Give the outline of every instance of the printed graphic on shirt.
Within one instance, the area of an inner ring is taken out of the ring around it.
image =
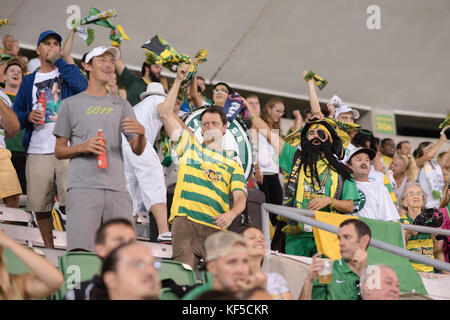
[[[366,197],[364,193],[360,190],[358,190],[360,196],[360,200],[357,205],[356,204],[353,211],[353,215],[354,214],[362,210],[363,210],[364,207],[366,202]]]
[[[33,109],[37,109],[40,103],[45,110],[45,123],[51,123],[56,122],[60,106],[61,100],[61,87],[62,78],[60,74],[58,76],[50,79],[45,80],[41,82],[35,82],[34,85],[36,88],[36,100],[34,101],[35,105],[34,105]]]

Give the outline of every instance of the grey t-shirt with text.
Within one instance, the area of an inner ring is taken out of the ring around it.
[[[67,138],[72,146],[84,143],[92,137],[97,136],[98,129],[102,129],[106,142],[108,168],[97,168],[96,155],[92,153],[82,154],[71,159],[69,166],[67,189],[76,188],[106,189],[126,192],[123,162],[121,132],[130,140],[137,135],[133,134],[124,134],[121,121],[125,118],[137,119],[130,104],[122,98],[108,94],[102,97],[92,96],[83,92],[62,101],[55,127],[53,132],[55,136]]]

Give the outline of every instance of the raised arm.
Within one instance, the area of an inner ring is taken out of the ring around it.
[[[26,298],[40,298],[48,296],[60,288],[64,281],[62,273],[45,258],[37,254],[30,249],[23,246],[10,239],[4,232],[0,230],[0,246],[8,249],[16,255],[31,271],[31,273],[23,274],[16,277],[17,281],[23,283],[23,293]]]
[[[445,134],[445,130],[449,127],[445,127],[441,132],[439,140],[434,144],[433,144],[428,148],[424,150],[424,152],[423,156],[416,159],[415,159],[417,167],[420,168],[425,164],[425,162],[434,158],[437,152],[443,143],[447,141],[446,135]]]
[[[202,103],[202,99],[203,98],[199,97],[197,85],[197,75],[195,75],[192,83],[190,87],[191,92],[191,96],[194,102],[195,109],[196,108],[200,108],[203,106]]]
[[[75,62],[71,55],[74,39],[76,31],[75,29],[72,29],[70,32],[63,45],[62,52],[62,58],[69,64],[75,64]]]
[[[298,130],[302,127],[303,123],[303,118],[299,110],[295,110],[293,111],[294,119],[294,127],[292,129],[294,132]]]
[[[319,100],[316,92],[315,87],[314,81],[311,79],[307,81],[309,91],[310,105],[311,111],[314,117],[323,118],[323,115],[321,111],[320,106]],[[306,75],[307,75],[308,71],[303,71],[302,74],[303,80]]]
[[[0,99],[0,115],[1,121],[0,126],[4,129],[5,137],[7,138],[13,138],[20,128],[20,124],[18,120],[17,116],[13,110]]]
[[[253,126],[257,131],[263,135],[272,146],[277,154],[281,155],[283,148],[284,144],[284,140],[276,133],[271,131],[270,127],[266,123],[251,107],[248,107],[251,117],[250,117]],[[242,98],[245,104],[248,106],[250,105],[246,99]]]
[[[157,108],[166,131],[169,137],[174,141],[177,137],[173,136],[176,131],[181,132],[182,127],[177,116],[174,111],[176,101],[182,80],[186,77],[187,73],[188,73],[189,65],[183,63],[178,66],[177,71],[177,75],[173,83],[172,87],[169,91],[167,96],[163,103],[159,104]]]
[[[121,48],[120,44],[115,46],[120,52],[120,56],[118,60],[116,60],[115,65],[116,71],[119,76],[121,75],[126,66],[123,60]],[[113,35],[117,35],[118,34],[118,30],[111,30],[111,32],[109,32]]]

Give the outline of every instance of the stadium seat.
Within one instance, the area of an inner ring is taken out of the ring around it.
[[[160,292],[159,293],[159,299],[162,300],[179,300],[179,297],[169,288],[162,288]]]
[[[72,289],[78,283],[92,279],[94,275],[100,275],[101,271],[102,263],[101,259],[94,253],[86,252],[69,252],[59,257],[58,262],[58,266],[64,276],[65,281],[58,292],[54,295],[56,300],[62,300],[69,289],[68,283]]]
[[[161,265],[158,271],[159,276],[161,280],[171,278],[176,284],[181,285],[196,285],[196,280],[195,273],[189,265],[185,264],[176,261],[161,259],[159,261]]]
[[[212,274],[210,272],[206,270],[201,272],[202,282],[205,283],[211,282],[213,278]]]

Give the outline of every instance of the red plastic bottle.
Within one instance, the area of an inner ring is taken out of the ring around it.
[[[39,99],[38,98],[38,103],[37,110],[42,111],[44,118],[45,119],[36,123],[38,124],[43,124],[45,123],[46,107],[45,91],[41,91]]]
[[[106,151],[105,151],[98,155],[97,156],[97,167],[100,168],[107,168],[107,158]],[[103,137],[103,129],[98,129],[98,135],[99,137]],[[105,144],[106,144],[103,140],[101,141]]]

